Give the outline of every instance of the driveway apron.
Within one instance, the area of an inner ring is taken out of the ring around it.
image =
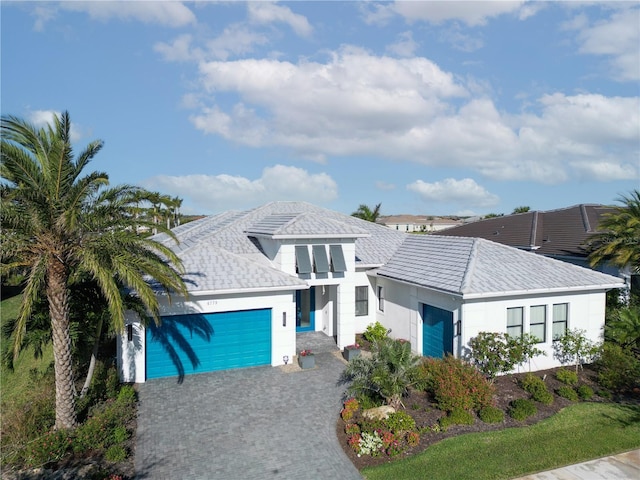
[[[309,478],[354,480],[363,478],[344,453],[337,439],[335,429],[345,386],[337,384],[345,365],[333,352],[316,353],[316,368],[308,370],[299,370],[289,367],[259,367],[188,376],[178,385],[176,378],[152,380],[140,386],[137,443],[135,455],[136,476],[140,479],[201,479],[248,480]]]

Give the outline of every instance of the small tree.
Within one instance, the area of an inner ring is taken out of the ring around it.
[[[469,344],[471,351],[472,361],[481,372],[492,382],[497,374],[502,373],[506,373],[512,370],[516,364],[513,358],[511,351],[510,340],[507,334],[494,332],[480,332],[477,336],[470,339]]]
[[[515,365],[521,365],[528,362],[530,372],[531,369],[530,362],[532,358],[541,355],[545,355],[547,354],[543,351],[536,347],[540,339],[530,334],[526,333],[521,336],[516,338],[509,338],[510,356]]]
[[[554,354],[554,358],[558,359],[563,364],[571,364],[575,365],[576,372],[583,367],[584,364],[592,361],[599,350],[599,345],[589,340],[585,335],[585,330],[575,329],[573,330],[567,330],[564,335],[555,340],[553,344]]]

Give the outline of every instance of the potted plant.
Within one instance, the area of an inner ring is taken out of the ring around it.
[[[315,367],[315,357],[311,350],[307,349],[308,350],[303,350],[299,353],[298,357],[298,361],[299,365],[302,369],[309,369]]]
[[[361,352],[361,346],[357,343],[355,343],[355,344],[347,346],[344,348],[342,353],[345,360],[350,361],[355,358],[359,356]]]

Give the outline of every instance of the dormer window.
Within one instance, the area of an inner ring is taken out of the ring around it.
[[[296,268],[296,272],[299,274],[308,274],[312,272],[312,268],[309,253],[307,246],[295,246]]]
[[[329,262],[327,257],[327,253],[324,245],[313,245],[314,272],[319,273],[329,273]]]
[[[331,268],[333,272],[343,272],[347,271],[346,263],[344,257],[341,245],[330,245]]]

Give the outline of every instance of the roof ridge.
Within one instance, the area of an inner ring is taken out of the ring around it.
[[[531,247],[535,246],[535,240],[537,236],[537,232],[538,222],[539,212],[534,210],[533,214],[532,225],[530,237],[530,245]]]
[[[583,225],[585,229],[585,232],[590,232],[591,230],[590,224],[587,213],[586,209],[586,205],[582,204],[580,206],[580,210],[583,222]]]
[[[472,242],[471,247],[468,258],[464,276],[460,286],[460,292],[464,294],[471,284],[472,279],[475,271],[476,261],[478,254],[478,248],[479,240],[485,240],[476,237],[472,237]],[[461,238],[466,238],[464,237],[458,237]]]

